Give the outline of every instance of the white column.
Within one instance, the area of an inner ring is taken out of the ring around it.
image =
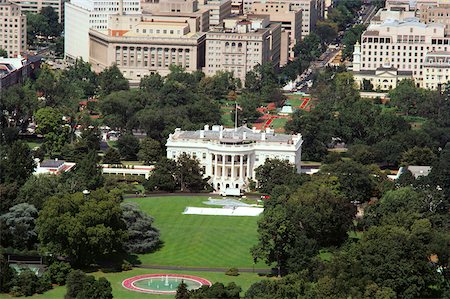
[[[235,179],[234,174],[235,172],[234,165],[235,167],[234,163],[235,155],[230,156],[232,157],[231,168],[231,177],[233,181]]]
[[[251,160],[250,159],[250,155],[247,155],[247,176],[248,178],[252,177],[250,171],[250,164]]]
[[[214,177],[216,177],[217,179],[218,175],[217,171],[218,169],[218,164],[217,166],[218,162],[218,159],[217,154],[213,154],[215,155],[214,166]]]
[[[222,156],[222,180],[226,179],[225,178],[225,157],[227,156],[223,155]]]
[[[239,155],[240,161],[239,172],[239,176],[240,180],[244,180],[243,173],[243,159],[244,155]]]

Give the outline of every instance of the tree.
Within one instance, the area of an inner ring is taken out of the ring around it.
[[[152,226],[154,219],[140,210],[138,205],[134,203],[122,203],[121,206],[123,213],[122,219],[127,224],[128,239],[125,243],[125,248],[128,253],[137,253],[139,254],[152,252],[161,245],[160,235],[158,230]]]
[[[0,57],[7,58],[8,58],[8,52],[4,49],[0,48]]]
[[[226,287],[221,283],[217,282],[210,286],[204,285],[201,288],[189,291],[189,298],[217,298],[232,299],[236,299],[240,298],[240,293],[242,290],[242,288],[238,286],[233,282],[229,283]]]
[[[181,191],[190,191],[194,192],[204,190],[207,184],[206,181],[208,180],[203,178],[203,169],[201,168],[198,159],[192,158],[187,154],[183,153],[178,157],[176,161],[177,165],[176,177],[181,187]]]
[[[94,276],[87,276],[87,278],[82,291],[78,293],[76,298],[83,299],[97,298],[102,299],[113,299],[111,285],[107,279],[101,276],[97,281]]]
[[[122,130],[131,130],[136,127],[138,121],[136,117],[137,112],[143,108],[145,104],[145,101],[139,92],[135,90],[128,91],[122,91],[114,92],[102,98],[99,102],[100,109],[105,118],[105,123],[110,127]]]
[[[401,81],[400,81],[396,88],[390,91],[389,94],[392,104],[400,108],[402,112],[407,115],[416,113],[416,106],[417,102],[422,101],[423,98],[421,90],[416,86],[413,80],[406,79]]]
[[[11,267],[6,259],[3,255],[0,255],[0,274],[1,272],[0,279],[0,293],[8,293],[16,276],[17,275],[15,270]]]
[[[182,280],[180,284],[178,285],[175,298],[178,299],[189,299],[189,291],[188,291],[186,283]]]
[[[428,166],[433,164],[437,157],[436,156],[431,149],[427,147],[423,148],[418,147],[414,147],[402,153],[402,155],[401,162],[408,165],[423,165]]]
[[[21,203],[10,208],[8,213],[4,214],[0,216],[1,220],[5,223],[9,230],[12,238],[12,243],[14,248],[21,250],[26,249],[32,249],[36,246],[37,236],[35,229],[35,221],[38,215],[38,211],[34,206],[27,203]]]
[[[22,271],[21,270],[20,274],[15,277],[12,284],[15,285],[11,289],[11,293],[16,294],[16,296],[31,296],[36,293],[41,293],[51,288],[50,284],[42,279],[38,278],[36,274],[28,269],[26,269]]]
[[[103,158],[103,163],[108,164],[121,164],[121,158],[120,154],[118,150],[112,147],[109,147],[105,154]]]
[[[317,34],[320,38],[323,43],[329,43],[335,39],[337,37],[338,29],[336,24],[328,20],[321,21],[319,20],[316,25],[316,32]]]
[[[389,288],[399,298],[440,297],[442,293],[440,289],[442,278],[434,265],[430,263],[428,258],[430,254],[428,245],[432,231],[431,226],[421,230],[410,231],[406,228],[389,225],[375,226],[366,231],[358,242],[350,245],[333,259],[325,273],[329,277],[335,280],[336,292],[339,287],[346,296],[350,291],[360,298],[367,290],[367,286],[375,283],[381,288]],[[404,274],[405,269],[408,269],[408,275]]]
[[[5,124],[11,127],[16,127],[21,130],[25,130],[30,118],[37,107],[38,103],[37,101],[36,92],[31,88],[30,84],[25,84],[23,85],[14,85],[6,89],[3,89],[0,95],[1,100],[0,103],[0,107],[3,111],[7,112],[8,116],[7,120],[5,120]]]
[[[148,137],[143,139],[140,143],[140,149],[138,153],[139,160],[143,161],[145,165],[150,165],[154,162],[157,161],[161,154],[161,146],[159,142],[151,138]]]
[[[63,29],[62,26],[59,21],[59,17],[58,14],[53,7],[49,6],[46,6],[41,9],[40,14],[45,18],[46,22],[48,25],[48,31],[43,33],[47,36],[56,37],[60,36]]]
[[[100,130],[96,127],[91,126],[83,129],[81,133],[81,138],[80,142],[84,143],[89,150],[96,150],[96,151],[100,150],[101,135]]]
[[[60,285],[61,286],[66,284],[66,280],[70,272],[73,271],[69,263],[57,261],[55,261],[48,267],[44,274],[47,280],[54,284]]]
[[[49,26],[46,19],[42,14],[28,13],[27,14],[27,44],[30,45],[34,46],[36,42],[37,36],[45,36],[45,33],[47,33],[49,29],[48,28]]]
[[[147,93],[159,93],[162,88],[164,84],[164,80],[159,73],[155,73],[153,74],[147,75],[142,78],[140,82],[139,88]]]
[[[261,105],[261,101],[260,103],[259,97],[254,94],[248,93],[243,93],[239,98],[239,105],[242,110],[238,112],[238,122],[241,124],[248,124],[252,123],[258,119],[262,114],[257,110]],[[230,116],[235,123],[235,113],[231,113]]]
[[[90,190],[94,190],[103,186],[104,180],[102,173],[101,167],[98,166],[98,157],[96,151],[92,151],[85,155],[82,160],[78,162],[74,171],[73,179],[76,184],[79,188],[79,190],[83,190],[87,189]]]
[[[435,163],[432,168],[430,175],[430,180],[434,186],[438,186],[444,193],[448,202],[450,202],[450,143],[449,141],[441,152],[439,158]]]
[[[338,177],[340,186],[339,189],[346,198],[350,201],[354,201],[363,202],[369,200],[372,195],[374,188],[374,184],[370,177],[371,173],[367,167],[359,163],[352,161],[339,161],[339,162],[332,164],[322,166],[320,172],[329,175]]]
[[[258,188],[261,192],[270,194],[275,186],[282,185],[286,183],[296,174],[296,170],[295,166],[289,163],[289,161],[276,159],[266,159],[264,164],[255,169],[255,177],[258,182]]]
[[[87,97],[95,95],[97,87],[97,83],[98,79],[96,73],[91,70],[91,66],[88,62],[84,62],[82,58],[77,58],[74,64],[70,66],[63,71],[62,76],[66,78],[68,81],[72,82],[77,86],[83,91],[84,97]]]
[[[98,79],[99,83],[100,95],[105,96],[111,94],[112,92],[119,91],[129,90],[129,84],[127,78],[126,80],[116,64],[104,69],[99,75]]]
[[[167,158],[163,158],[155,164],[155,167],[151,174],[149,178],[144,184],[146,190],[151,191],[160,190],[170,192],[172,192],[179,189],[179,183],[176,179],[177,168],[176,161]]]
[[[0,150],[1,152],[0,171],[0,183],[11,183],[16,182],[19,186],[23,185],[28,178],[32,173],[34,171],[35,165],[34,161],[32,157],[31,152],[27,144],[20,141],[16,141],[10,146],[4,147]]]
[[[65,299],[69,299],[76,298],[78,294],[78,293],[82,291],[86,282],[87,278],[86,274],[83,271],[79,270],[74,270],[68,274],[66,282],[67,288],[67,292],[65,296]]]
[[[408,229],[414,222],[416,220],[420,218],[420,214],[426,211],[426,207],[420,194],[409,187],[407,188],[399,188],[399,189],[386,192],[376,204],[371,205],[366,209],[364,217],[360,225],[366,228],[376,225],[390,225],[403,226]]]
[[[140,147],[139,139],[131,134],[126,134],[120,136],[117,142],[117,146],[120,154],[123,159],[126,160],[137,160],[137,155],[139,151]]]
[[[119,204],[119,200],[114,195],[103,190],[92,191],[86,198],[82,193],[66,194],[48,199],[40,213],[37,222],[37,229],[41,247],[53,254],[68,257],[72,264],[79,265],[86,265],[98,259],[116,252],[121,252],[125,241],[127,237],[126,226],[122,219],[122,210]]]
[[[45,107],[37,110],[34,116],[37,124],[36,133],[44,136],[46,147],[51,153],[60,151],[63,145],[67,142],[68,138],[68,128],[64,126],[63,114],[57,109],[50,107]]]

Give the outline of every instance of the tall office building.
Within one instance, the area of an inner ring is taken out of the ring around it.
[[[252,14],[268,15],[271,22],[276,22],[281,23],[282,30],[280,54],[280,66],[285,65],[289,60],[294,58],[294,46],[301,40],[302,32],[302,10],[297,8],[291,3],[270,0],[263,3],[256,2],[252,4]]]
[[[205,37],[209,27],[209,11],[205,9],[198,9],[196,0],[185,1],[175,0],[164,0],[159,3],[158,12],[151,14],[122,15],[118,14],[110,17],[107,29],[90,29],[90,61],[95,71],[100,71],[113,64],[117,65],[124,75],[132,83],[138,83],[143,76],[157,72],[164,76],[170,73],[170,65],[178,65],[190,72],[202,69],[204,65],[205,55]]]
[[[253,69],[256,65],[268,62],[272,62],[275,68],[279,68],[280,60],[281,32],[281,23],[271,23],[268,16],[260,15],[249,15],[230,18],[224,20],[223,24],[215,27],[206,34],[206,42],[205,75],[212,76],[218,71],[229,71],[235,74],[233,75],[244,83],[246,73]]]
[[[20,6],[6,0],[0,0],[0,48],[5,50],[8,54],[9,57],[16,57],[20,55],[20,53],[26,50],[26,36],[27,38],[26,29],[26,17],[21,11]]]
[[[108,16],[119,13],[128,14],[136,14],[140,12],[140,0],[73,0],[65,3],[65,20],[64,24],[65,28],[65,57],[69,60],[81,58],[85,61],[89,61],[89,29],[103,30],[107,30],[108,26]]]
[[[34,1],[26,0],[11,0],[11,1],[20,6],[23,12],[28,12],[37,14],[38,12],[39,14],[43,7],[51,6],[53,8],[58,15],[59,21],[61,24],[64,20],[64,6],[65,0],[32,0]]]
[[[421,23],[415,18],[400,20],[395,20],[389,19],[380,24],[370,24],[367,29],[362,35],[361,40],[361,46],[355,47],[353,66],[353,70],[356,82],[362,84],[364,79],[371,81],[375,88],[386,89],[395,88],[397,80],[393,77],[404,76],[411,77],[415,80],[417,85],[426,88],[432,88],[436,85],[430,82],[432,73],[441,58],[440,57],[450,51],[450,37],[446,37],[444,33],[445,30],[444,25],[436,23],[428,24]],[[379,85],[377,80],[381,78],[377,73],[384,70],[390,73],[384,72],[383,84]],[[425,64],[426,60],[430,64],[428,72],[425,72]],[[427,82],[423,79],[428,75]]]

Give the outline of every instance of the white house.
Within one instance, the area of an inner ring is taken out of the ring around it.
[[[286,160],[295,165],[298,173],[300,173],[301,165],[301,147],[303,140],[301,135],[275,134],[273,130],[268,129],[264,132],[244,126],[237,128],[226,129],[221,126],[215,125],[210,129],[207,124],[203,130],[191,131],[183,131],[178,128],[169,137],[166,144],[168,158],[175,159],[184,153],[198,159],[206,177],[211,177],[211,183],[216,190],[227,188],[247,189],[249,179],[255,179],[255,169],[264,163],[267,158],[274,159]]]

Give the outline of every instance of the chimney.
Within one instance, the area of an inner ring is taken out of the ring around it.
[[[247,132],[243,132],[243,140],[246,140],[247,138],[246,133],[247,135]]]
[[[266,133],[264,132],[262,133],[261,134],[261,140],[264,141],[266,140]]]
[[[209,131],[209,126],[207,123],[204,127],[204,131]]]
[[[252,127],[252,131],[253,133],[257,133],[257,128],[256,127]]]
[[[223,137],[223,130],[220,130],[219,133],[219,139],[222,139]]]
[[[202,140],[205,136],[204,132],[206,132],[204,130],[200,130],[200,137]]]

